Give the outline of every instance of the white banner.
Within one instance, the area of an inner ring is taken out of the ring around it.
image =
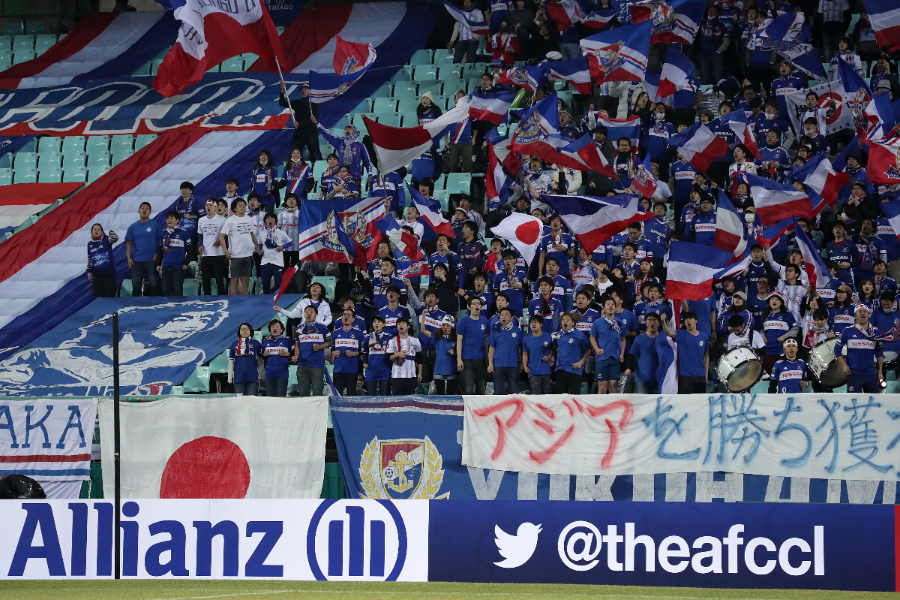
[[[323,484],[328,406],[328,397],[288,398],[241,396],[232,398],[171,397],[150,402],[122,402],[121,407],[121,495],[128,498],[319,498]],[[113,400],[102,399],[100,411],[102,463],[105,498],[113,498],[114,468]]]
[[[788,112],[788,117],[798,137],[803,134],[803,125],[801,120],[806,111],[806,96],[809,91],[814,92],[819,96],[820,106],[827,106],[818,118],[821,135],[828,135],[846,129],[853,130],[854,122],[849,106],[845,101],[843,84],[837,80],[829,82],[825,82],[788,94],[784,96]]]
[[[613,475],[719,471],[774,476],[875,481],[896,480],[900,466],[900,398],[896,395],[803,394],[789,395],[697,395],[549,396],[466,396],[462,464],[487,469],[568,475]]]
[[[363,500],[125,500],[122,505],[122,577],[132,579],[177,578],[331,580],[338,581],[426,581],[428,573],[428,500],[392,502]],[[0,536],[0,579],[104,579],[113,577],[114,504],[109,501],[62,502],[0,501],[0,514],[4,535]]]
[[[28,475],[41,483],[49,497],[64,498],[78,498],[81,482],[90,478],[91,445],[97,409],[97,398],[81,399],[60,398],[56,399],[0,399],[0,477],[12,474]]]

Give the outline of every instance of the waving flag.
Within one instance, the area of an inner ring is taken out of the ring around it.
[[[681,241],[673,241],[670,245],[667,266],[666,297],[673,300],[702,300],[712,296],[712,288],[713,282],[727,266],[732,258],[732,253],[707,245]]]
[[[488,158],[488,165],[485,177],[485,187],[488,204],[488,211],[492,211],[505,205],[509,202],[513,180],[506,172],[497,154],[496,144],[489,141],[487,150]]]
[[[455,106],[436,119],[415,127],[404,128],[382,125],[367,117],[363,117],[376,151],[379,172],[388,173],[404,166],[430,149],[437,139],[441,137],[449,126],[461,123],[469,118],[469,103],[465,97],[459,100]]]
[[[794,230],[795,224],[795,219],[791,218],[780,221],[773,225],[766,226],[757,234],[756,239],[757,243],[764,248],[768,248],[773,246],[785,232]]]
[[[392,214],[388,213],[376,222],[376,226],[384,233],[393,246],[404,256],[412,261],[420,261],[424,256],[420,247],[419,240],[415,234],[403,229],[402,224],[397,222],[395,218]]]
[[[615,174],[613,167],[607,160],[590,134],[586,134],[576,140],[558,148],[559,154],[553,160],[557,164],[570,167],[577,170],[590,170],[611,177]],[[554,138],[563,141],[569,140],[565,136],[559,135]]]
[[[822,154],[818,154],[808,160],[806,164],[793,170],[790,178],[799,180],[825,202],[831,206],[835,206],[841,189],[852,179],[849,174],[836,172],[830,160]],[[820,205],[817,201],[816,206]]]
[[[605,111],[588,112],[588,123],[591,129],[599,125],[604,126],[607,130],[607,139],[615,141],[621,138],[626,138],[630,140],[633,149],[637,148],[639,143],[641,127],[640,117],[636,115],[623,119],[610,118]]]
[[[475,35],[488,35],[490,31],[489,27],[480,10],[477,15],[470,15],[460,8],[456,6],[447,0],[444,0],[444,6],[452,18],[460,24],[468,26]]]
[[[534,92],[546,81],[548,72],[545,63],[537,66],[518,66],[512,67],[502,72],[496,81],[500,85],[509,85],[524,88]]]
[[[441,205],[439,201],[433,198],[426,198],[416,189],[412,186],[408,185],[408,191],[416,208],[421,215],[420,219],[426,227],[431,229],[435,235],[444,234],[451,238],[455,238],[455,233],[450,223],[443,215]]]
[[[631,182],[633,187],[644,197],[651,199],[656,192],[658,184],[657,178],[653,175],[651,167],[651,158],[648,153],[643,162],[638,165],[637,171]]]
[[[588,254],[592,253],[596,248],[624,230],[629,224],[648,220],[653,217],[653,213],[640,211],[639,204],[640,198],[635,195],[624,195],[608,197],[599,197],[575,195],[545,195],[541,198],[559,215],[578,240]]]
[[[518,175],[522,168],[522,159],[520,154],[511,150],[511,141],[508,137],[500,135],[495,127],[485,135],[485,139],[492,147],[498,161],[509,174],[513,176]]]
[[[695,68],[693,62],[687,57],[676,47],[672,47],[667,50],[666,57],[666,61],[662,68],[657,93],[659,97],[665,98],[673,95],[678,91],[692,87],[691,81],[694,76]]]
[[[654,24],[651,44],[680,44],[689,45],[693,44],[696,34],[703,18],[706,4],[705,0],[672,0],[670,3],[672,10],[668,17],[660,22]]]
[[[360,200],[334,200],[327,202],[302,202],[300,209],[300,238],[297,247],[300,260],[342,263],[346,263],[348,253],[356,259],[364,261],[368,249],[372,249],[370,254],[374,258],[374,248],[381,231],[373,224],[385,214],[385,203],[383,198],[373,197]],[[349,247],[348,237],[353,243]]]
[[[900,51],[900,7],[895,0],[862,0],[868,14],[870,23],[875,34],[877,44],[886,50],[893,52]]]
[[[586,15],[585,11],[577,0],[558,0],[547,2],[546,7],[547,17],[556,24],[559,31],[562,32],[583,21]]]
[[[667,335],[662,334],[657,337],[656,344],[656,350],[658,357],[659,363],[657,371],[657,378],[660,394],[678,394],[678,382],[677,371],[678,355],[677,344],[674,339]],[[669,300],[670,315],[673,314],[673,319],[677,319],[681,312],[675,305],[675,301]],[[673,323],[674,328],[678,325]]]
[[[531,265],[540,245],[543,228],[543,224],[538,218],[520,213],[513,213],[491,228],[493,235],[509,241],[524,259],[527,265]]]
[[[716,226],[714,244],[717,248],[730,252],[736,257],[742,256],[747,248],[744,223],[743,219],[724,192],[719,189],[716,210]]]
[[[805,16],[803,12],[786,12],[772,20],[760,34],[755,37],[758,48],[763,49],[773,50],[789,61],[797,68],[811,77],[826,78],[825,71],[814,47],[810,44],[811,34],[809,27],[805,22]]]
[[[581,57],[569,60],[548,62],[544,64],[548,70],[549,77],[565,81],[571,84],[578,93],[588,95],[592,94],[592,80],[587,58],[583,56]]]
[[[469,102],[469,115],[471,119],[485,121],[498,125],[506,120],[509,108],[516,96],[516,92],[503,92],[483,93],[479,91],[470,95]]]
[[[284,270],[279,287],[273,298],[273,306],[278,304],[279,301],[293,280],[299,270],[298,265],[292,265]]]
[[[799,227],[795,227],[794,232],[796,242],[803,258],[803,266],[808,278],[810,290],[826,286],[831,281],[832,277],[828,268],[822,259],[818,249],[804,231]]]
[[[696,103],[696,96],[698,89],[697,82],[693,78],[689,79],[688,87],[676,91],[673,95],[664,97],[660,96],[658,89],[660,84],[661,72],[648,70],[645,75],[645,79],[643,83],[644,87],[650,98],[651,102],[658,102],[670,108],[678,109],[687,108],[693,108]]]
[[[795,190],[792,186],[782,184],[748,173],[746,177],[750,187],[750,192],[756,208],[756,213],[761,223],[771,225],[788,218],[795,217],[805,218],[810,213],[813,207],[808,194],[804,191]]]
[[[645,75],[650,45],[651,22],[622,26],[584,38],[580,42],[583,53],[588,56],[589,66],[594,82],[598,84],[609,81],[642,81]]]
[[[759,149],[755,137],[753,126],[747,120],[744,110],[736,110],[721,118],[721,121],[729,127],[735,134],[739,143],[743,144],[759,160]]]
[[[165,57],[154,81],[154,88],[164,96],[172,96],[201,80],[206,71],[230,57],[242,53],[254,53],[260,56],[262,63],[270,66],[270,71],[276,71],[276,61],[285,62],[280,40],[263,0],[246,0],[230,3],[215,3],[202,0],[158,0],[165,6],[174,10],[174,16],[181,24],[175,44]]]
[[[647,21],[652,21],[656,23],[660,23],[669,19],[672,14],[672,7],[664,1],[660,0],[638,0],[627,4],[627,9],[631,23],[641,23]]]
[[[882,212],[887,218],[899,242],[900,240],[900,200],[895,200],[891,202],[882,203],[880,207]]]
[[[869,157],[867,171],[870,181],[877,184],[900,184],[900,136],[888,139],[871,142],[869,146]]]
[[[334,73],[322,73],[312,70],[309,75],[310,95],[311,101],[315,103],[324,103],[344,93],[357,81],[362,77],[377,58],[377,52],[372,44],[348,42],[339,35],[335,37],[336,43],[332,62]]]
[[[618,14],[618,8],[614,6],[608,9],[596,10],[591,12],[586,15],[582,22],[583,25],[591,29],[600,30],[605,29],[609,24],[615,20]]]
[[[669,138],[669,147],[676,147],[678,155],[686,161],[691,163],[697,170],[703,172],[707,171],[714,160],[725,155],[728,151],[728,143],[710,130],[707,126],[699,122],[687,129]]]

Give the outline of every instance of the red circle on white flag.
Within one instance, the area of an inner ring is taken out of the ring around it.
[[[530,220],[516,227],[515,234],[517,239],[526,244],[530,245],[536,242],[541,232],[541,227],[538,221]]]
[[[161,479],[160,490],[160,498],[198,498],[205,499],[228,498],[244,498],[249,487],[250,479],[250,468],[246,456],[238,445],[227,439],[211,436],[204,436],[183,444],[173,452],[166,463]]]

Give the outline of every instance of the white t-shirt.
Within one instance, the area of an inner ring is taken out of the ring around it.
[[[736,348],[743,347],[749,347],[754,350],[758,350],[765,347],[765,343],[761,334],[757,331],[747,327],[742,334],[729,333],[726,346],[727,352]]]
[[[225,220],[221,233],[228,238],[228,244],[232,258],[244,258],[252,256],[255,249],[251,234],[255,233],[257,229],[254,219],[246,216],[240,217],[233,215]]]
[[[389,341],[386,350],[388,355],[398,352],[398,339],[400,343],[400,350],[406,351],[406,358],[402,361],[392,361],[391,378],[404,379],[416,378],[417,374],[415,358],[416,354],[422,350],[420,339],[410,336],[404,339],[394,335]]]
[[[291,238],[283,231],[277,227],[271,230],[261,227],[256,234],[258,242],[263,245],[263,254],[261,264],[272,264],[280,267],[284,267],[283,248],[280,252],[274,248],[267,247],[266,240],[271,240],[275,246],[282,246],[292,242]]]
[[[220,256],[224,255],[224,247],[214,245],[221,231],[226,220],[225,216],[217,215],[211,216],[207,215],[198,219],[198,232],[201,237],[202,256]]]

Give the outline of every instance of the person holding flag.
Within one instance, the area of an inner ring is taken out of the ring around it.
[[[279,99],[280,104],[290,110],[295,127],[293,136],[294,146],[307,151],[309,161],[314,162],[322,159],[319,143],[318,123],[319,105],[312,102],[310,95],[310,88],[308,83],[302,83],[300,87],[300,98],[296,100],[289,100],[288,91],[283,80]]]

